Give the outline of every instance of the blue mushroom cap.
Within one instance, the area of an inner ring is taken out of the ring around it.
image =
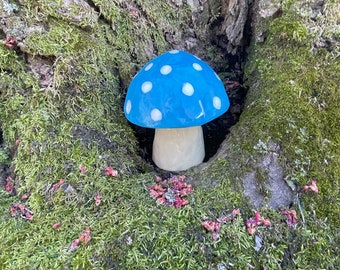
[[[129,121],[139,126],[150,128],[182,128],[202,125],[220,116],[228,110],[230,103],[222,82],[218,76],[209,65],[197,57],[183,51],[174,50],[165,53],[155,58],[146,64],[136,75],[130,83],[124,105],[124,111],[125,115]]]

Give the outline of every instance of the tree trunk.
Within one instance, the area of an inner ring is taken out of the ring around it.
[[[70,268],[76,264],[103,268],[131,266],[130,262],[162,265],[161,258],[175,258],[176,251],[163,257],[155,247],[157,241],[143,242],[147,234],[139,235],[139,229],[152,228],[158,221],[169,222],[172,211],[154,218],[160,211],[142,215],[138,212],[148,201],[143,195],[152,175],[163,173],[144,159],[133,129],[124,117],[123,108],[125,93],[131,79],[146,62],[163,52],[172,49],[186,50],[207,61],[223,79],[230,97],[235,95],[235,88],[229,85],[244,85],[249,90],[247,96],[240,97],[241,102],[231,105],[231,113],[243,111],[239,122],[232,128],[216,154],[210,160],[184,173],[201,195],[210,190],[225,188],[217,203],[224,203],[218,209],[223,212],[239,206],[247,215],[254,209],[277,209],[293,207],[299,211],[299,218],[310,230],[303,235],[303,240],[294,238],[298,246],[291,247],[286,239],[276,245],[276,239],[259,234],[267,245],[263,253],[250,253],[235,260],[254,256],[255,263],[260,269],[270,265],[289,264],[286,246],[302,260],[304,269],[329,268],[330,258],[339,258],[334,254],[336,238],[327,238],[339,225],[340,126],[339,57],[339,4],[331,1],[282,1],[268,0],[244,1],[236,0],[220,1],[182,0],[152,1],[65,0],[61,1],[0,0],[0,37],[3,41],[0,51],[0,149],[1,221],[9,226],[0,233],[0,242],[6,243],[6,247],[0,247],[0,268],[27,269],[57,266],[53,256],[58,257],[58,267]],[[196,228],[176,229],[183,243],[194,237],[192,247],[201,246],[195,268],[227,264],[224,255],[226,248],[214,253],[219,245],[241,241],[249,241],[249,237],[240,230],[226,241],[208,244],[204,235]],[[74,232],[66,232],[66,227],[79,229],[86,221],[98,229],[93,246],[72,258],[67,257],[73,250],[60,246],[74,236]],[[176,222],[187,215],[196,221],[211,213],[216,216],[213,194],[207,199],[196,199],[196,205],[211,201],[211,205],[202,207],[197,213],[191,210],[175,218]],[[45,224],[56,222],[56,218],[63,219],[67,224],[60,237]],[[31,220],[30,214],[34,213],[34,223],[11,223],[9,211],[15,216]],[[287,229],[280,229],[282,218],[277,212],[270,212],[277,221],[278,234],[288,235]],[[95,197],[96,205],[101,203],[98,189],[104,198],[105,211],[91,204]],[[333,255],[317,262],[315,251],[322,252]],[[312,180],[316,180],[320,192],[314,196],[311,191]],[[149,259],[137,261],[137,252],[141,256],[149,255]],[[136,225],[145,216],[152,221]],[[275,245],[281,249],[277,253],[269,254]],[[313,256],[303,253],[301,247],[313,252]],[[280,257],[277,264],[268,260],[275,257]],[[26,208],[14,207],[19,200]],[[136,253],[127,258],[129,247]],[[41,259],[29,259],[34,252]],[[242,270],[247,264],[242,261],[238,266]],[[130,243],[135,235],[136,247]],[[86,262],[80,263],[82,256],[87,258]],[[168,241],[178,236],[166,236]],[[247,242],[244,246],[249,247],[254,242]],[[192,254],[182,253],[193,259]],[[147,245],[151,250],[142,250]]]
[[[226,51],[240,58],[245,42],[243,31],[247,21],[249,2],[235,1],[209,1],[205,3],[194,1],[185,4],[180,1],[155,4],[150,1],[139,3],[126,1],[113,4],[108,1],[62,1],[57,3],[29,2],[12,3],[6,0],[2,0],[2,18],[1,31],[5,46],[1,47],[2,60],[1,65],[2,76],[1,83],[1,124],[3,132],[4,144],[8,146],[13,160],[18,160],[5,175],[10,173],[26,180],[18,182],[18,187],[33,184],[37,178],[53,173],[62,174],[63,166],[47,160],[56,154],[60,160],[69,160],[72,153],[61,149],[66,148],[70,150],[76,141],[79,145],[79,157],[68,163],[81,163],[82,152],[95,145],[110,151],[106,162],[119,167],[124,162],[127,172],[137,172],[141,162],[137,153],[137,144],[122,113],[122,104],[125,92],[131,78],[142,65],[156,55],[168,49],[181,49],[190,51],[207,60],[215,68],[221,70],[221,66],[227,65]],[[31,163],[40,160],[36,172],[30,169]],[[212,55],[206,52],[208,48],[217,48]],[[116,133],[126,132],[124,139]]]

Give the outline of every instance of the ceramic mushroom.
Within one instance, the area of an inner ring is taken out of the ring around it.
[[[188,169],[202,162],[205,155],[203,134],[201,126],[223,114],[228,110],[230,103],[222,82],[218,76],[209,65],[197,57],[184,51],[173,50],[165,53],[148,62],[137,74],[130,83],[124,106],[125,115],[130,122],[139,126],[155,129],[152,158],[154,162],[159,168],[170,171],[179,171]]]

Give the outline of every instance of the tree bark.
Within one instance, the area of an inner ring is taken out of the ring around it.
[[[123,105],[125,93],[131,79],[144,64],[157,55],[171,49],[182,49],[195,54],[209,63],[221,76],[227,85],[231,76],[238,76],[249,89],[240,121],[232,128],[215,156],[205,163],[185,172],[193,185],[209,190],[219,185],[226,190],[225,204],[230,208],[242,198],[243,205],[239,206],[246,214],[262,207],[278,209],[292,207],[300,211],[303,228],[308,222],[308,238],[303,238],[301,246],[312,245],[313,254],[305,260],[307,270],[319,267],[319,261],[310,267],[309,260],[315,258],[315,248],[322,249],[329,240],[316,241],[319,232],[331,235],[339,225],[340,202],[339,197],[340,154],[339,31],[339,4],[333,1],[281,1],[271,0],[243,1],[239,0],[217,1],[187,0],[147,1],[68,0],[60,1],[0,0],[0,38],[4,41],[0,46],[0,186],[9,192],[11,197],[1,196],[1,212],[5,214],[15,198],[23,201],[35,212],[50,218],[50,208],[62,208],[70,202],[88,207],[98,184],[104,191],[107,187],[106,168],[117,169],[124,179],[139,184],[145,173],[156,174],[161,172],[141,158],[139,146],[133,130],[123,115]],[[16,245],[24,243],[29,231],[21,232],[17,223],[13,232]],[[62,185],[63,198],[50,196],[65,177],[68,185]],[[129,201],[124,207],[133,209],[129,191],[121,190],[118,183],[116,192],[126,192]],[[319,188],[318,194],[307,193],[315,179]],[[95,250],[88,261],[100,258],[100,251]],[[22,258],[16,259],[22,263],[32,255],[30,250]],[[210,246],[205,258],[216,256],[210,250],[215,244]],[[49,234],[41,245],[50,245],[51,239]],[[100,242],[98,248],[112,248],[109,244]],[[120,203],[121,195],[115,194],[114,202]],[[107,218],[107,213],[101,213],[96,219]],[[9,266],[9,261],[3,262],[1,257],[0,265]],[[228,87],[229,94],[233,95],[233,87]],[[215,215],[213,205],[208,210]],[[326,254],[330,254],[332,247],[328,247]],[[298,251],[298,256],[307,256]],[[76,217],[83,221],[87,217]],[[125,255],[122,247],[120,255]],[[113,224],[110,216],[108,223]]]

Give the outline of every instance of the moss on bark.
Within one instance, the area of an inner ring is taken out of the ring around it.
[[[267,19],[254,17],[253,39],[246,68],[249,90],[246,106],[240,121],[233,129],[218,153],[211,161],[187,173],[196,191],[188,199],[190,204],[181,209],[166,208],[156,204],[146,188],[153,183],[153,173],[146,173],[148,165],[137,156],[137,142],[122,112],[122,99],[129,80],[139,67],[155,55],[170,48],[165,36],[171,32],[175,44],[192,20],[188,7],[180,2],[151,1],[27,1],[13,2],[1,0],[4,22],[0,35],[4,40],[7,35],[16,39],[14,49],[0,45],[0,123],[4,148],[0,150],[0,160],[2,173],[0,197],[1,224],[0,241],[0,269],[133,269],[137,265],[142,269],[204,269],[233,267],[240,270],[249,267],[273,269],[288,268],[310,269],[321,268],[339,269],[339,211],[340,140],[339,45],[339,29],[333,24],[338,18],[339,4],[326,0],[320,9],[318,2],[305,5],[304,1],[283,1],[278,17]],[[273,193],[266,189],[270,170],[264,164],[264,158],[274,156],[284,171],[284,179],[294,190],[294,201],[291,207],[297,211],[299,223],[294,228],[289,228],[280,212],[265,206]],[[257,227],[256,237],[261,240],[260,251],[255,251],[254,236],[249,236],[243,223],[253,214],[251,205],[244,193],[243,178],[255,170],[260,194],[265,197],[261,214],[272,221],[272,227]],[[236,208],[241,208],[241,215],[232,222],[223,225],[217,241],[201,227],[201,221],[226,215]],[[69,252],[72,243],[86,227],[91,227],[92,240],[86,245],[82,244],[73,252]],[[13,204],[19,202],[33,212],[33,220],[29,221],[10,211]],[[319,190],[319,194],[307,193],[300,189],[312,179],[316,179]],[[118,170],[118,178],[108,177],[104,171],[108,165]],[[9,181],[15,186],[11,192],[5,191]],[[101,194],[101,203],[97,206],[94,197]],[[56,184],[63,178],[64,183],[58,190]],[[52,225],[58,222],[62,225],[57,231]]]

